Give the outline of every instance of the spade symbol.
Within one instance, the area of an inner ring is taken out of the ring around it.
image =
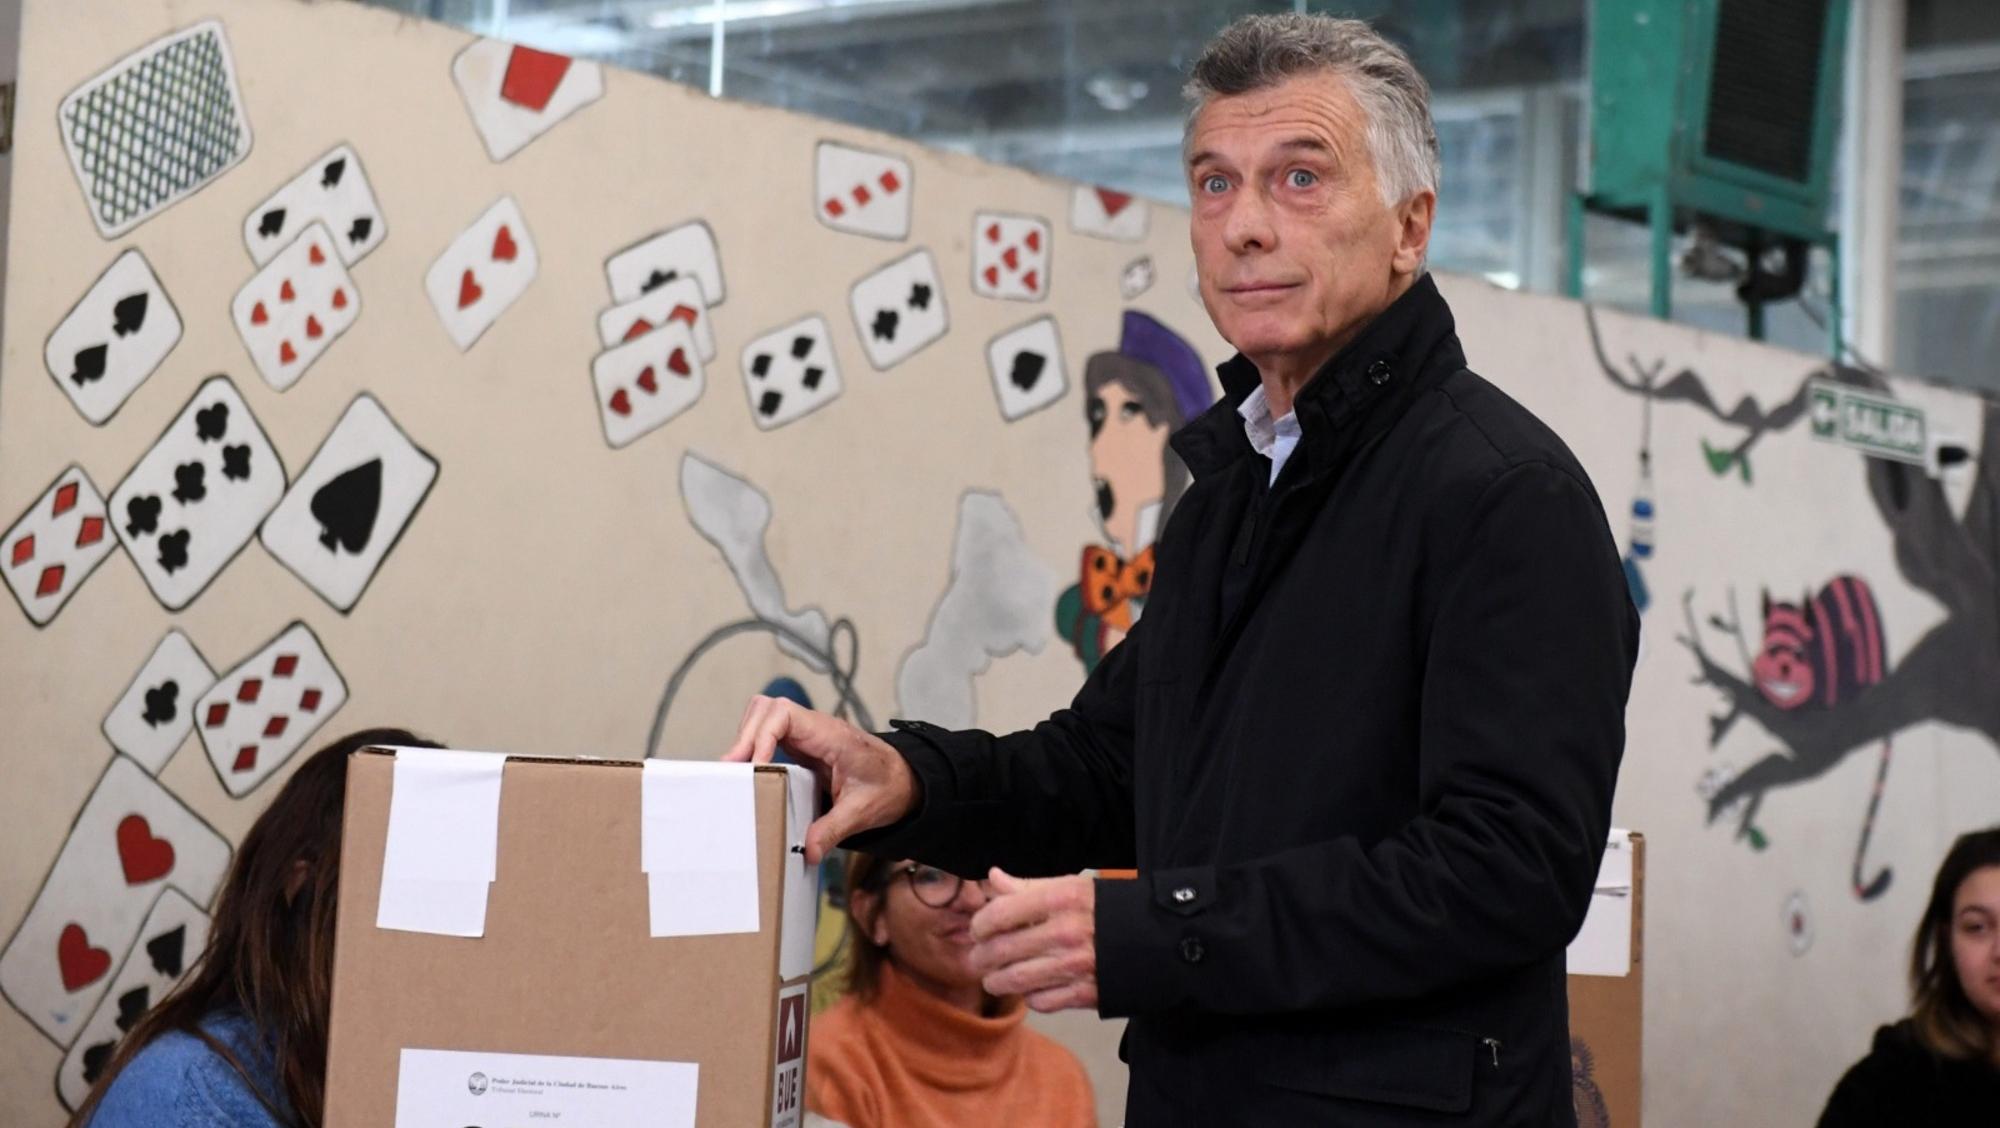
[[[149,304],[149,295],[142,291],[127,296],[114,305],[114,333],[119,337],[123,338],[139,331],[144,325]]]
[[[322,526],[319,542],[332,553],[342,549],[358,555],[368,545],[379,510],[382,480],[382,460],[376,458],[346,471],[329,481],[314,493],[309,510]]]
[[[107,346],[102,343],[79,350],[75,355],[75,369],[69,378],[79,387],[103,377],[106,368]]]
[[[1046,359],[1042,354],[1029,350],[1023,350],[1015,355],[1010,375],[1011,382],[1023,392],[1031,391],[1040,379],[1046,365]]]
[[[150,989],[142,985],[121,995],[118,1000],[119,1015],[116,1023],[121,1032],[128,1033],[150,1006]]]
[[[372,232],[373,218],[368,216],[357,217],[352,223],[347,236],[352,244],[364,243]]]
[[[153,967],[160,975],[170,978],[178,977],[183,970],[186,926],[181,925],[146,942],[146,950]]]
[[[758,353],[751,363],[751,371],[753,376],[760,378],[767,376],[771,368],[772,356],[768,353]]]
[[[677,280],[679,276],[678,272],[673,270],[662,271],[654,269],[642,286],[642,293],[649,292]]]
[[[758,406],[761,414],[767,418],[775,414],[779,409],[782,403],[783,397],[782,393],[775,391],[767,391],[760,397]]]
[[[345,169],[346,159],[342,157],[331,162],[323,169],[322,188],[331,189],[337,186],[342,178]]]
[[[83,1054],[83,1079],[88,1084],[94,1084],[98,1080],[109,1061],[116,1045],[115,1040],[108,1040],[88,1047]]]
[[[145,706],[142,718],[150,728],[172,722],[177,716],[177,701],[180,690],[177,681],[170,679],[146,691],[144,696]]]
[[[259,235],[267,238],[280,234],[284,228],[287,212],[285,208],[279,207],[267,211],[261,218],[258,230]]]
[[[894,342],[900,318],[898,313],[891,309],[879,310],[870,328],[875,339]]]

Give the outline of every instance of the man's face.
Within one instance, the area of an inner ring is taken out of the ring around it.
[[[1214,98],[1202,110],[1190,135],[1188,171],[1192,205],[1191,232],[1203,301],[1220,334],[1265,372],[1277,365],[1314,369],[1404,290],[1421,264],[1434,197],[1426,191],[1395,207],[1384,205],[1366,132],[1366,117],[1341,75],[1319,73],[1294,77],[1273,88]]]

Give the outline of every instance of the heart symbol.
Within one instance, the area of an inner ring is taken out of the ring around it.
[[[1022,282],[1026,289],[1031,292],[1036,292],[1039,288],[1038,271],[1031,271],[1022,277]]]
[[[289,302],[295,299],[295,292],[288,278],[282,283],[279,296],[282,301]]]
[[[615,391],[608,403],[612,411],[621,416],[629,416],[631,409],[630,400],[626,391],[622,388]]]
[[[265,304],[260,301],[255,304],[249,319],[253,325],[263,325],[269,320]]]
[[[983,276],[986,282],[989,287],[997,287],[999,279],[999,274],[996,266],[989,265],[985,270]]]
[[[1009,272],[1019,270],[1019,256],[1017,248],[1009,247],[1003,254],[1002,259]]]
[[[697,311],[691,307],[684,304],[678,304],[668,316],[667,320],[682,322],[692,327],[696,325],[698,317]]]
[[[109,951],[91,946],[85,930],[79,924],[69,923],[61,932],[58,943],[58,960],[62,982],[66,991],[74,992],[102,977],[110,970],[111,959]]]
[[[497,232],[492,249],[492,258],[497,261],[511,262],[516,259],[518,248],[507,225],[503,224]]]
[[[691,369],[684,350],[676,347],[667,362],[668,368],[679,375],[685,377],[691,375]]]
[[[657,394],[658,386],[655,371],[652,366],[647,366],[637,378],[636,384],[649,394]]]
[[[309,339],[318,340],[323,334],[323,328],[314,315],[309,315],[306,325],[306,332]]]
[[[171,843],[154,835],[146,818],[138,814],[130,814],[120,821],[115,834],[118,852],[126,881],[131,885],[140,885],[166,876],[175,865],[175,851]]]
[[[653,326],[641,317],[635,320],[623,336],[623,341],[631,341],[653,330]]]
[[[325,257],[320,247],[316,243],[309,248],[309,261],[313,266],[323,265],[325,261]]]
[[[461,283],[458,300],[458,308],[462,310],[479,301],[483,295],[483,288],[478,285],[472,270],[468,268],[462,274]]]
[[[281,363],[288,364],[295,362],[297,358],[297,354],[290,341],[281,341],[280,356]]]
[[[345,309],[348,304],[348,299],[343,288],[337,288],[332,297],[332,306],[336,309]]]
[[[1001,232],[998,223],[990,224],[986,231],[986,237],[989,242],[997,243],[1000,239]]]
[[[1041,241],[1039,230],[1031,230],[1025,238],[1025,243],[1029,250],[1035,252],[1039,252]]]

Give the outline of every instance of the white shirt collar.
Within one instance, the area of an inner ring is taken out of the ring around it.
[[[1282,468],[1297,445],[1302,433],[1294,411],[1273,419],[1264,389],[1261,384],[1250,392],[1237,411],[1243,419],[1246,436],[1254,449],[1272,462],[1271,482],[1275,483]]]

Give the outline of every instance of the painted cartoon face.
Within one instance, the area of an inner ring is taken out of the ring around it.
[[[1954,897],[1954,914],[1951,926],[1951,950],[1959,984],[1974,1009],[1990,1023],[2000,1025],[2000,866],[1987,866],[1973,871],[1961,883]]]
[[[1782,709],[1795,709],[1812,700],[1817,686],[1817,671],[1807,657],[1815,636],[1812,623],[1795,605],[1767,603],[1765,609],[1765,629],[1762,649],[1752,664],[1753,678],[1759,690],[1774,705]]]
[[[1166,424],[1150,421],[1139,402],[1121,383],[1105,383],[1087,404],[1088,418],[1091,431],[1090,452],[1099,515],[1107,534],[1126,553],[1136,552],[1137,518],[1144,507],[1161,501],[1165,492],[1164,453],[1170,430]]]

